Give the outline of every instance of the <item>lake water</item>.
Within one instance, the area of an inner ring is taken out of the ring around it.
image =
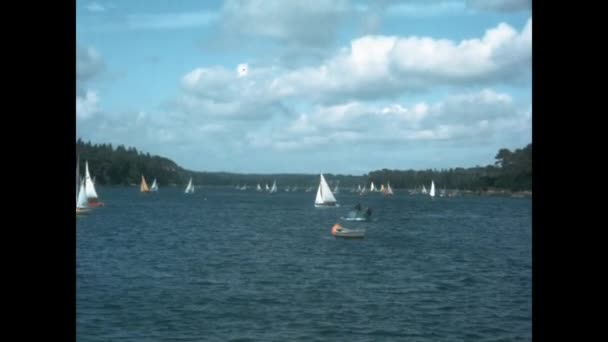
[[[185,195],[181,188],[161,188],[158,193],[143,195],[135,188],[101,188],[97,190],[106,205],[77,220],[77,341],[86,341],[531,341],[531,199],[477,197],[431,198],[398,190],[392,199],[376,193],[361,196],[344,191],[336,196],[342,207],[327,209],[313,208],[315,192],[281,192],[272,194],[215,187],[200,187],[195,194]],[[335,222],[351,228],[366,227],[366,239],[346,240],[333,238],[329,231]],[[358,202],[373,209],[372,222],[347,222],[339,220]]]

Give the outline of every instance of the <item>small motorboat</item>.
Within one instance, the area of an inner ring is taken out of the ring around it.
[[[369,221],[372,214],[372,212],[371,208],[366,208],[366,210],[362,210],[360,204],[357,204],[354,209],[349,212],[346,216],[341,217],[341,219],[348,221]]]
[[[339,224],[336,224],[332,227],[331,232],[334,237],[351,238],[364,238],[365,234],[365,229],[351,229],[343,227]]]

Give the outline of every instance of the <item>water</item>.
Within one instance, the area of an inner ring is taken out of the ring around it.
[[[385,199],[379,193],[360,196],[343,191],[337,197],[341,208],[317,209],[313,207],[315,193],[295,192],[269,194],[223,188],[203,188],[193,195],[184,195],[182,189],[161,188],[157,194],[140,194],[136,188],[100,188],[98,192],[107,205],[77,219],[77,341],[487,341],[531,341],[531,200],[525,199],[480,197],[431,198],[397,191],[395,198]],[[367,233],[363,240],[334,239],[330,234],[331,225],[338,222],[347,227],[366,227]],[[339,220],[358,202],[374,209],[371,222],[348,222]]]

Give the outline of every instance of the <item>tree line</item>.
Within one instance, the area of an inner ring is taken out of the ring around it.
[[[254,186],[259,183],[263,188],[267,183],[270,187],[274,180],[280,186],[317,187],[319,179],[317,174],[242,174],[223,172],[201,172],[186,170],[167,158],[139,151],[134,147],[127,147],[120,145],[114,147],[110,144],[92,144],[79,138],[76,142],[76,151],[81,163],[80,168],[84,171],[84,160],[88,161],[91,174],[96,178],[96,183],[103,185],[128,185],[139,184],[143,174],[149,182],[155,177],[161,186],[173,185],[185,186],[191,176],[195,185],[243,185]],[[470,190],[505,189],[515,191],[532,189],[532,143],[523,148],[512,151],[504,148],[498,151],[494,165],[480,166],[469,168],[455,168],[436,170],[377,170],[364,175],[344,175],[324,174],[332,187],[339,182],[341,187],[350,187],[364,184],[369,187],[371,180],[377,185],[390,182],[393,188],[415,188],[424,185],[428,187],[432,179],[438,188]]]
[[[496,161],[494,165],[480,166],[469,168],[454,168],[438,170],[392,170],[384,169],[370,172],[368,178],[376,184],[384,184],[389,180],[392,187],[401,188],[415,188],[424,185],[428,188],[432,180],[440,188],[469,190],[476,191],[483,191],[491,189],[501,189],[515,191],[532,190],[532,144],[530,143],[524,148],[511,151],[505,148],[499,150],[495,157]]]

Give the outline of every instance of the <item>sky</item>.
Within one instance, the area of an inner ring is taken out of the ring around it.
[[[231,1],[77,0],[76,21],[76,135],[88,142],[130,146],[151,154],[167,157],[188,170],[248,173],[331,173],[361,175],[377,169],[441,169],[492,164],[499,148],[520,149],[532,141],[531,69],[532,39],[531,0],[423,0],[399,1],[311,0],[303,1],[269,0]]]

